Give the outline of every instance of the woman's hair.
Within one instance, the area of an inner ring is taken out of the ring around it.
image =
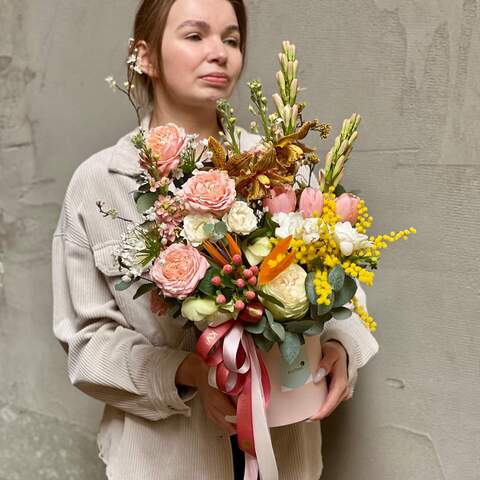
[[[164,84],[164,78],[162,69],[161,44],[169,12],[175,0],[142,0],[137,10],[134,23],[133,32],[133,41],[130,46],[128,56],[132,55],[136,44],[142,39],[146,42],[152,54],[152,61],[159,74],[160,81]],[[141,75],[136,74],[135,83],[135,87],[132,93],[137,103],[143,107],[149,107],[153,104],[154,98],[154,87],[152,79],[145,74]],[[235,11],[240,31],[240,48],[244,60],[242,66],[242,72],[245,66],[246,50],[247,26],[247,16],[245,6],[243,0],[226,0],[231,4]]]

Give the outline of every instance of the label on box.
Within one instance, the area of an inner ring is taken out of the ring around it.
[[[279,364],[279,370],[281,386],[281,391],[283,392],[293,390],[313,381],[307,353],[304,345],[302,345],[299,355],[293,363],[290,366],[281,355],[280,357]]]

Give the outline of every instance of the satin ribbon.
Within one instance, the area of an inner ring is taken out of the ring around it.
[[[245,452],[245,471],[244,480],[257,480],[259,472],[261,480],[278,480],[278,472],[266,416],[266,411],[270,398],[270,383],[267,370],[262,358],[258,355],[254,340],[241,323],[232,320],[216,327],[209,327],[204,330],[197,342],[196,347],[197,352],[211,369],[212,374],[209,378],[215,387],[230,395],[237,395],[236,416],[236,423],[239,447]]]

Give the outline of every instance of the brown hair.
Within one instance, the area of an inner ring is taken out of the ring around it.
[[[165,28],[168,15],[175,0],[142,0],[137,10],[135,18],[132,37],[135,38],[129,49],[128,56],[132,55],[136,44],[141,40],[145,41],[149,47],[153,57],[152,60],[159,73],[160,79],[163,83],[163,77],[161,51],[161,44]],[[140,75],[136,74],[134,83],[135,87],[133,92],[136,102],[143,107],[149,107],[153,104],[154,98],[154,87],[152,79],[146,75]],[[236,16],[240,31],[240,48],[243,58],[242,73],[245,67],[246,51],[247,25],[247,16],[245,6],[243,0],[227,0],[233,6]]]

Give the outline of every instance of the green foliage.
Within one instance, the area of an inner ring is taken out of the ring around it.
[[[154,192],[148,192],[142,194],[137,197],[136,202],[137,211],[142,214],[146,212],[149,208],[153,206],[158,197],[158,193]]]
[[[133,297],[134,300],[151,291],[157,288],[156,284],[154,283],[146,283],[139,287]]]
[[[285,333],[285,339],[280,345],[280,350],[283,357],[287,363],[291,365],[299,355],[302,343],[299,337],[300,335],[287,331]]]
[[[344,320],[350,318],[352,314],[351,310],[345,307],[340,307],[332,309],[331,313],[334,318],[338,320]]]
[[[335,299],[333,303],[333,308],[342,306],[351,301],[351,300],[355,294],[357,289],[357,285],[352,277],[346,275],[345,278],[344,284],[341,290],[335,294]]]
[[[345,274],[344,270],[341,265],[337,265],[329,272],[328,277],[328,281],[331,286],[333,290],[337,292],[341,290],[343,286],[345,278]]]

